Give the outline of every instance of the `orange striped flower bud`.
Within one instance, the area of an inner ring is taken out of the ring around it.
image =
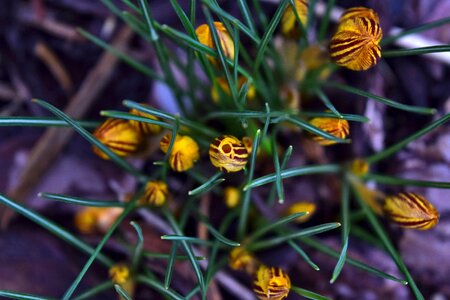
[[[175,139],[169,159],[169,163],[172,169],[177,172],[182,172],[187,170],[193,167],[194,163],[199,159],[199,146],[191,137],[187,136],[177,135]],[[160,144],[160,148],[165,154],[169,147],[172,135],[173,134],[167,134],[161,139]]]
[[[260,262],[249,252],[242,246],[240,246],[232,249],[229,256],[229,265],[231,269],[236,270],[244,271],[250,274],[254,274],[260,264]]]
[[[378,23],[379,23],[379,18],[377,13],[372,9],[364,7],[354,7],[346,10],[342,15],[339,20],[339,24],[346,20],[358,17],[365,17],[373,20]]]
[[[304,212],[308,212],[308,214],[299,217],[295,219],[296,224],[297,223],[303,223],[307,221],[311,218],[314,213],[316,209],[316,205],[313,203],[304,201],[300,201],[295,203],[291,205],[284,211],[284,215],[291,215],[297,213]]]
[[[119,215],[123,212],[123,208],[113,207],[109,208],[99,207],[86,207],[76,213],[74,222],[76,227],[81,233],[86,234],[103,233],[107,231],[115,221]]]
[[[156,135],[162,132],[162,127],[159,126],[154,124],[136,121],[134,120],[129,120],[130,124],[138,131],[143,134],[148,135]],[[130,113],[137,116],[143,117],[154,120],[158,120],[158,118],[148,113],[145,113],[133,108],[133,109],[130,110]],[[141,103],[141,105],[148,106],[142,103]]]
[[[433,228],[438,222],[439,214],[432,204],[425,199],[422,195],[414,193],[399,193],[397,195],[386,197],[383,209],[386,216],[392,221],[398,224],[399,226],[407,228],[415,228],[421,230],[425,230]]]
[[[381,50],[379,43],[382,37],[382,31],[380,26],[378,20],[370,17],[344,17],[343,21],[339,23],[337,31],[333,36],[330,43],[330,57],[339,65],[355,71],[366,70],[370,68],[376,64],[381,56]]]
[[[217,90],[218,87],[222,91],[223,91],[225,95],[229,97],[231,94],[230,88],[227,81],[225,77],[220,77],[218,78],[217,79],[217,88],[213,86],[211,90],[211,97],[213,100],[213,102],[218,103],[220,99],[219,91]],[[256,94],[254,86],[251,83],[248,88],[247,97],[248,100],[253,100]],[[237,85],[237,87],[239,91],[246,82],[247,82],[247,78],[243,76],[239,76]]]
[[[109,148],[115,153],[120,156],[126,156],[138,152],[143,142],[143,138],[141,134],[133,128],[127,120],[119,119],[107,119],[94,131],[93,135],[101,142]],[[102,158],[107,160],[109,157],[97,147],[93,146],[93,152]]]
[[[228,208],[232,208],[236,207],[239,203],[240,202],[241,194],[239,190],[235,187],[229,186],[223,190],[224,198],[226,205]]]
[[[228,32],[222,22],[214,22],[214,26],[219,38],[224,55],[232,60],[234,57],[234,43]],[[211,30],[207,24],[203,24],[198,26],[195,31],[198,39],[200,43],[210,48],[214,48],[214,43],[212,35]],[[215,64],[217,64],[217,60],[215,58],[208,56],[208,59]]]
[[[343,119],[331,118],[318,117],[314,118],[310,121],[310,124],[330,134],[339,138],[344,139],[349,135],[349,125],[348,121]],[[321,145],[326,146],[332,145],[337,143],[335,141],[329,140],[317,135],[311,135],[313,140]]]
[[[253,284],[253,289],[258,299],[265,300],[280,300],[285,298],[288,296],[291,286],[290,278],[281,268],[275,267],[270,267],[263,265],[261,265],[256,272],[255,277]]]
[[[302,34],[300,25],[298,23],[296,15],[291,5],[288,5],[286,9],[283,14],[281,21],[281,30],[284,35],[289,37],[298,38]],[[295,0],[294,2],[295,6],[295,10],[301,23],[304,28],[306,27],[308,11],[308,0]]]
[[[245,147],[241,141],[235,137],[230,135],[225,135],[215,139],[213,143],[210,144],[209,152],[211,163],[222,171],[224,170],[228,172],[235,172],[239,171],[243,169],[247,163],[248,159],[248,153]]]
[[[166,183],[162,181],[149,181],[146,185],[144,194],[140,200],[140,204],[145,205],[150,205],[161,206],[166,202],[168,195],[168,188]]]

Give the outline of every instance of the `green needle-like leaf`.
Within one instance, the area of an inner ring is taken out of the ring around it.
[[[291,286],[291,290],[299,295],[304,297],[308,299],[319,300],[330,300],[330,298],[326,297],[308,290],[294,286]]]
[[[342,225],[339,223],[326,223],[323,224],[304,229],[300,230],[297,232],[290,234],[273,238],[266,240],[252,243],[247,246],[248,250],[254,251],[264,249],[278,245],[288,240],[294,239],[305,236],[309,236],[332,230],[337,228]]]
[[[10,116],[6,117],[0,116],[0,126],[12,126],[17,127],[21,126],[32,127],[71,127],[68,123],[62,120],[56,118],[36,117],[22,117]],[[74,121],[84,128],[95,128],[100,124],[99,122],[85,121]]]
[[[131,265],[132,272],[136,271],[138,267],[141,260],[141,258],[143,254],[144,238],[141,227],[140,227],[138,223],[131,221],[130,223],[136,231],[137,237],[138,235],[138,240],[134,248]]]
[[[94,249],[64,229],[60,227],[51,221],[46,219],[35,212],[19,204],[0,194],[0,202],[7,206],[11,209],[23,216],[34,222],[73,246],[81,251],[91,255],[94,253]],[[106,266],[109,267],[113,264],[112,260],[102,254],[100,254],[95,257]]]
[[[190,196],[194,196],[199,195],[205,193],[209,191],[219,184],[225,180],[224,178],[220,178],[223,174],[222,172],[218,172],[209,179],[203,183],[203,184],[196,188],[188,192],[189,197]]]
[[[76,131],[90,143],[98,148],[107,155],[114,162],[128,172],[134,175],[139,178],[143,178],[143,176],[131,165],[119,156],[112,151],[106,146],[97,139],[90,133],[61,111],[50,104],[44,101],[36,99],[33,99],[33,101],[51,112],[56,116],[62,120],[66,122]]]
[[[433,53],[444,52],[449,52],[450,50],[450,45],[438,45],[436,46],[422,47],[420,48],[406,49],[386,50],[382,52],[382,56],[383,58],[394,57],[400,57],[416,55],[420,55]]]
[[[420,180],[400,178],[396,177],[379,174],[366,174],[364,178],[368,180],[372,180],[379,183],[384,184],[390,185],[411,186],[419,186],[424,187],[435,188],[450,189],[450,182],[425,181]]]
[[[175,241],[172,245],[168,261],[167,262],[166,273],[164,282],[164,286],[167,290],[170,286],[170,285],[173,273],[175,260],[178,247],[178,243],[176,242]]]
[[[365,158],[366,163],[372,164],[388,157],[394,154],[403,148],[412,141],[413,141],[441,126],[450,120],[450,114],[448,114],[431,123],[422,129],[412,134],[406,138],[395,144],[373,155]]]
[[[282,178],[284,179],[292,177],[307,175],[317,174],[321,174],[336,173],[341,171],[341,167],[338,165],[331,164],[327,165],[322,165],[308,166],[295,168],[285,169],[280,172]],[[274,182],[276,179],[276,174],[274,173],[272,174],[266,175],[259,178],[253,180],[243,187],[244,192],[249,189],[260,186],[270,183]]]
[[[170,299],[180,300],[184,300],[184,297],[183,297],[171,289],[166,289],[163,284],[162,284],[154,279],[149,278],[142,275],[140,275],[136,277],[137,281],[138,282],[147,285]]]
[[[387,234],[378,220],[374,212],[370,208],[365,201],[361,196],[356,189],[353,189],[353,193],[355,194],[358,201],[361,207],[362,207],[366,214],[367,219],[378,236],[386,249],[400,270],[406,278],[412,291],[416,298],[420,300],[424,300],[423,296],[412,277],[403,261],[390,240]]]
[[[341,188],[341,210],[342,234],[341,233],[342,239],[342,249],[337,263],[335,267],[331,278],[330,283],[334,283],[337,279],[345,263],[348,246],[349,240],[350,227],[349,218],[349,184],[348,180],[344,177]]]
[[[412,106],[400,103],[390,99],[373,94],[360,89],[355,88],[350,86],[338,83],[330,82],[323,82],[323,85],[337,88],[346,92],[364,97],[369,98],[389,106],[402,110],[416,113],[421,114],[431,114],[431,115],[436,113],[436,109],[432,108],[428,108],[422,107]]]
[[[52,200],[55,200],[71,204],[86,206],[95,207],[123,207],[127,204],[123,202],[113,201],[97,200],[91,199],[87,199],[76,197],[66,195],[47,193],[39,193],[38,196],[44,198]]]
[[[122,298],[126,300],[132,300],[132,299],[128,294],[120,285],[116,284],[115,283],[114,288],[116,291],[120,296]]]
[[[282,218],[277,221],[274,222],[266,225],[262,227],[257,230],[246,239],[246,243],[250,243],[252,241],[256,240],[260,237],[267,233],[293,221],[300,217],[301,217],[309,213],[307,212],[298,212]]]
[[[105,281],[105,282],[98,284],[84,292],[72,299],[77,300],[92,299],[92,297],[102,292],[113,288],[114,286],[113,282],[110,280]]]
[[[305,260],[306,264],[307,262],[314,270],[319,271],[320,269],[310,258],[302,248],[293,241],[289,239],[288,244]]]
[[[0,295],[1,297],[5,297],[11,299],[30,300],[52,300],[56,298],[50,298],[33,295],[29,294],[12,292],[13,291],[0,291]]]

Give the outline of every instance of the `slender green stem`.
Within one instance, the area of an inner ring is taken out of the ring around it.
[[[74,300],[79,300],[90,299],[94,296],[100,293],[109,289],[112,289],[114,286],[113,282],[110,280],[108,280],[104,282],[96,285],[90,289],[86,291],[74,298]]]
[[[411,186],[419,186],[424,187],[435,188],[450,189],[450,182],[423,181],[421,180],[408,179],[395,177],[379,174],[366,174],[364,178],[368,180],[372,180],[379,183],[384,184],[390,185]]]

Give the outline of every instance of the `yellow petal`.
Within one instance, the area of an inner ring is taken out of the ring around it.
[[[228,172],[235,172],[239,171],[243,169],[247,163],[248,159],[248,154],[247,150],[241,141],[235,137],[230,135],[225,135],[215,139],[213,143],[210,144],[209,154],[211,162],[214,166],[220,169],[221,171],[224,170]]]
[[[297,223],[303,223],[307,221],[311,218],[314,213],[316,209],[316,205],[313,203],[304,201],[300,201],[295,203],[291,205],[285,210],[284,215],[289,215],[302,212],[308,212],[308,214],[302,216],[295,219],[296,224]]]
[[[168,194],[168,188],[166,183],[162,181],[149,181],[146,185],[145,191],[143,196],[140,200],[140,204],[146,205],[144,204],[150,205],[161,206],[166,202]]]
[[[311,120],[310,124],[334,136],[339,138],[344,139],[348,136],[349,132],[349,125],[347,120],[334,118],[325,118],[319,117]],[[326,146],[332,145],[337,143],[336,142],[317,135],[311,135],[313,140],[321,145]]]
[[[356,17],[354,18],[346,19],[339,24],[337,31],[332,37],[330,45],[330,57],[339,65],[357,71],[369,69],[376,64],[381,56],[381,50],[379,43],[382,37],[382,31],[378,22],[370,18],[364,17]]]
[[[298,38],[301,34],[301,28],[298,23],[295,13],[291,5],[289,5],[284,12],[281,21],[281,31],[285,36]],[[295,0],[294,3],[295,9],[299,19],[304,29],[306,27],[308,12],[308,0]]]
[[[149,123],[141,122],[133,120],[129,120],[130,124],[138,131],[143,134],[150,135],[156,135],[160,133],[161,133],[162,129],[160,126]],[[148,118],[154,120],[158,120],[158,118],[150,114],[139,111],[135,109],[130,109],[130,113],[137,116]],[[151,107],[142,103],[140,104],[146,106]]]
[[[224,55],[232,60],[233,60],[234,56],[234,43],[228,32],[225,27],[221,22],[214,22],[214,26],[219,38]],[[214,45],[213,39],[210,28],[207,24],[202,24],[196,28],[196,34],[199,42],[206,46],[210,48],[215,48]],[[208,59],[217,64],[216,59],[212,57],[208,56]]]
[[[191,137],[187,136],[177,135],[174,142],[171,153],[169,157],[169,163],[172,169],[177,172],[182,172],[192,168],[195,163],[199,158],[199,146]],[[165,153],[167,152],[171,139],[172,134],[167,134],[161,139],[160,144],[160,149]]]
[[[119,119],[108,119],[96,129],[93,134],[97,139],[119,156],[126,156],[138,152],[143,142],[143,138],[141,134],[133,128],[127,120]],[[110,159],[107,155],[97,147],[93,146],[94,153],[104,159]]]
[[[434,227],[438,222],[439,218],[439,214],[432,204],[421,195],[416,193],[400,193],[396,195],[387,197],[384,204],[383,209],[386,216],[392,221],[398,224],[399,226],[407,228],[413,228],[421,230],[426,230]]]
[[[263,265],[261,265],[256,272],[253,284],[253,289],[258,299],[265,300],[280,300],[285,298],[288,296],[291,286],[290,278],[281,268],[275,267],[270,267]]]

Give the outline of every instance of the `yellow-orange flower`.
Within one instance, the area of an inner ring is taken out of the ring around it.
[[[129,120],[130,124],[138,131],[143,134],[150,135],[156,135],[162,132],[162,127],[159,126],[154,124],[132,120]],[[158,120],[158,118],[148,113],[145,113],[133,108],[133,109],[130,110],[130,113],[135,115],[138,116],[143,117],[154,120]],[[142,103],[141,104],[142,105],[147,106],[149,106]]]
[[[290,4],[284,12],[281,21],[281,30],[284,35],[289,37],[293,37],[297,38],[302,34],[300,26],[297,21],[296,12],[299,19],[304,29],[306,27],[308,12],[308,0],[294,0],[296,14]]]
[[[130,269],[124,264],[117,264],[112,266],[109,270],[109,275],[114,283],[120,285],[126,282],[130,278],[131,274]]]
[[[79,231],[85,234],[92,234],[98,232],[103,233],[107,231],[115,221],[119,215],[123,212],[123,208],[115,207],[86,207],[76,213],[75,218],[75,225]]]
[[[349,168],[350,172],[357,176],[361,177],[367,174],[369,170],[369,166],[368,162],[362,159],[354,159],[350,164]]]
[[[199,159],[199,146],[192,138],[188,136],[176,135],[175,141],[172,148],[169,159],[169,163],[172,169],[177,172],[182,172],[187,170],[193,167],[194,163]],[[160,144],[160,148],[165,154],[169,147],[172,136],[172,134],[167,134],[161,139]]]
[[[225,77],[221,77],[217,78],[217,88],[213,86],[211,90],[211,97],[215,103],[218,103],[220,99],[220,95],[218,90],[217,89],[218,88],[222,90],[220,91],[223,91],[225,95],[230,96],[231,94],[230,88],[227,81]],[[248,88],[247,97],[248,101],[254,99],[256,93],[253,84],[250,84]],[[243,85],[247,82],[247,78],[243,76],[239,76],[238,78],[237,87],[239,91]]]
[[[139,151],[143,141],[143,138],[141,134],[133,128],[127,120],[119,119],[108,119],[96,129],[93,134],[97,139],[119,156],[126,156],[135,153]],[[93,152],[104,159],[110,159],[107,155],[97,147],[93,146]]]
[[[228,32],[222,22],[214,22],[214,26],[221,44],[223,51],[224,55],[232,60],[234,57],[234,43]],[[212,35],[211,30],[207,24],[203,24],[198,26],[195,31],[199,42],[206,46],[210,48],[214,48],[214,43]],[[208,59],[215,64],[217,64],[217,60],[215,58],[208,56]]]
[[[357,71],[366,70],[375,65],[381,56],[381,50],[379,43],[382,38],[382,33],[377,14],[371,10],[363,10],[357,9],[344,14],[340,21],[336,32],[333,36],[330,43],[330,57],[339,65]]]
[[[228,172],[235,172],[239,171],[243,169],[247,163],[248,159],[248,154],[247,150],[241,141],[235,137],[230,135],[225,135],[217,138],[210,145],[209,154],[211,162],[214,166],[218,168],[222,171],[224,170]]]
[[[232,208],[236,207],[239,203],[241,198],[241,194],[239,190],[235,187],[229,186],[223,190],[224,198],[226,205],[228,208]]]
[[[140,200],[140,204],[145,205],[150,205],[161,206],[166,202],[168,195],[168,188],[166,183],[162,181],[149,181],[146,185],[144,194]]]
[[[285,210],[284,215],[291,215],[297,213],[304,212],[308,212],[308,213],[295,219],[296,224],[297,223],[303,223],[307,221],[311,218],[314,213],[316,209],[316,205],[313,203],[304,201],[300,201],[295,203],[291,205]]]
[[[334,136],[339,138],[344,139],[349,135],[349,126],[348,121],[344,119],[332,118],[320,117],[316,117],[318,118],[313,118],[310,122],[310,124]],[[312,139],[321,145],[326,146],[336,144],[336,142],[331,140],[325,139],[324,137],[316,135],[312,135]]]
[[[254,274],[260,264],[260,262],[249,252],[242,246],[240,246],[232,249],[229,256],[229,265],[231,269],[236,270],[244,271],[250,274]]]
[[[421,195],[416,193],[399,193],[397,195],[386,197],[383,209],[386,216],[392,221],[405,228],[413,228],[421,230],[426,230],[434,227],[438,222],[439,218],[439,214],[432,204]]]
[[[270,267],[263,265],[261,265],[256,272],[255,277],[253,284],[253,289],[258,299],[265,300],[280,300],[285,298],[288,296],[291,286],[290,278],[281,268],[275,267]]]

